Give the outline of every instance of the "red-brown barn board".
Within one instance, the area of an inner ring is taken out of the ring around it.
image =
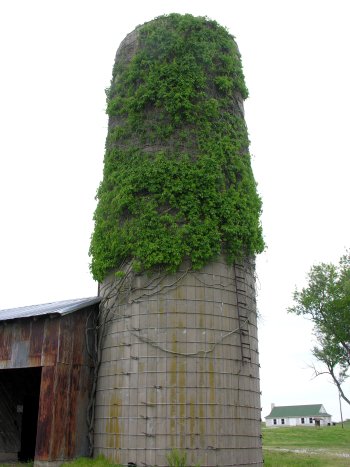
[[[54,381],[55,367],[52,366],[42,368],[39,411],[38,418],[38,423],[36,443],[36,459],[45,460],[49,459],[53,428],[52,424],[53,418],[52,396],[54,392]]]
[[[59,351],[58,356],[58,363],[71,364],[73,357],[72,352],[73,348],[73,344],[76,338],[75,319],[74,315],[69,315],[60,320],[59,339],[59,343],[58,347]],[[80,351],[82,350],[80,347]]]
[[[63,316],[54,315],[38,316],[31,318],[15,319],[11,321],[0,321],[0,369],[42,367],[35,455],[36,466],[52,462],[54,466],[57,461],[87,455],[87,434],[86,413],[91,383],[91,363],[87,351],[85,339],[86,322],[90,314],[96,312],[99,305],[95,304]]]
[[[45,319],[36,319],[31,322],[31,332],[29,352],[29,356],[30,362],[32,366],[41,366],[41,359],[43,342]]]
[[[56,363],[58,347],[59,329],[59,318],[47,318],[45,323],[44,332],[43,342],[42,357],[42,366],[48,366],[53,365]],[[64,317],[61,319],[65,319]]]
[[[6,325],[6,324],[0,327],[0,343],[1,341],[0,350],[0,361],[5,361],[2,363],[4,363],[1,367],[5,367],[5,363],[11,358],[12,334],[13,330],[12,326]]]
[[[50,459],[63,459],[67,458],[66,454],[64,451],[65,441],[67,426],[69,425],[68,421],[71,415],[68,410],[68,403],[70,379],[70,365],[65,365],[57,364],[55,368],[54,397],[51,403],[53,406],[53,423],[55,428],[52,434],[52,439],[50,455]]]

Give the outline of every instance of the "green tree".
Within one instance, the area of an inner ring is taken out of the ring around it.
[[[350,252],[347,252],[336,265],[323,263],[312,266],[308,276],[308,285],[300,291],[295,290],[293,297],[295,304],[287,310],[297,315],[302,315],[309,319],[313,322],[317,344],[312,351],[317,360],[323,364],[324,370],[319,371],[314,367],[316,376],[323,374],[330,374],[343,400],[350,404],[350,398],[345,395],[342,385],[349,376],[350,362]]]

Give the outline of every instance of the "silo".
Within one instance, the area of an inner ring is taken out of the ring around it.
[[[244,121],[243,100],[247,95],[238,50],[232,35],[212,20],[172,14],[138,27],[124,39],[117,51],[111,86],[107,93],[109,121],[103,180],[98,191],[98,203],[90,251],[94,277],[99,281],[102,300],[99,328],[101,348],[95,405],[94,454],[103,454],[118,463],[157,466],[168,466],[166,457],[174,449],[186,452],[188,465],[215,466],[262,465],[259,374],[255,289],[254,256],[264,249],[259,218],[261,207],[250,165],[247,133]]]

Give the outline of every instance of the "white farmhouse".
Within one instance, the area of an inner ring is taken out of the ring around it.
[[[331,415],[327,413],[323,405],[322,404],[290,406],[276,406],[271,403],[271,411],[269,415],[265,417],[267,427],[296,426],[316,426],[332,424]]]

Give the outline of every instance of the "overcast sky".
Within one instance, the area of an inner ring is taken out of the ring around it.
[[[104,89],[109,86],[115,53],[122,39],[137,26],[162,14],[174,12],[207,16],[225,26],[236,38],[242,57],[245,76],[250,95],[245,105],[255,177],[264,203],[263,226],[268,249],[257,261],[260,327],[261,380],[263,416],[268,415],[271,401],[278,405],[323,403],[327,411],[339,420],[338,392],[325,376],[312,381],[311,363],[312,327],[308,321],[286,314],[286,308],[292,304],[293,289],[304,285],[306,274],[313,263],[336,261],[350,245],[349,185],[350,40],[348,0],[284,0],[147,1],[73,0],[0,0],[0,202],[1,217],[0,240],[0,309],[96,295],[97,285],[90,277],[88,252],[97,187],[101,179],[107,122]],[[344,416],[350,417],[350,408],[343,403]]]

